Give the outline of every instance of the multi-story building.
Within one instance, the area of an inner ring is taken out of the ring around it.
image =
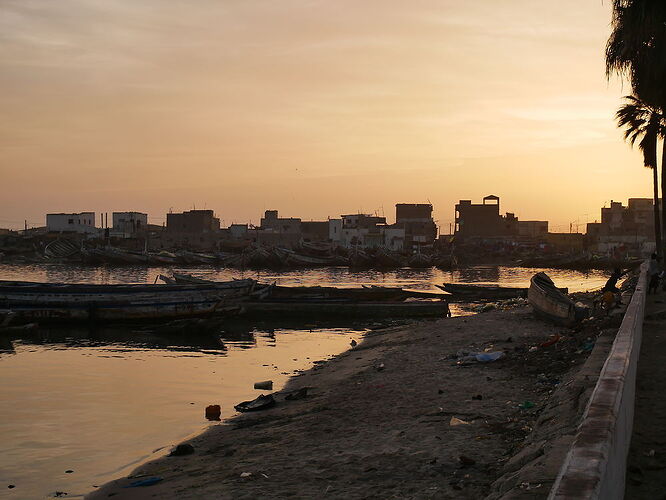
[[[94,234],[99,231],[95,226],[95,212],[82,212],[80,213],[54,213],[46,215],[46,224],[48,232],[70,232],[86,234]]]
[[[655,238],[654,229],[654,204],[652,198],[630,198],[626,207],[621,202],[611,201],[610,206],[601,208],[601,222],[587,223],[587,237],[590,244],[596,247],[597,251],[608,252],[623,249],[642,255],[653,250]]]
[[[146,230],[148,226],[148,218],[147,214],[138,212],[112,212],[112,232],[114,236],[119,236],[128,238],[133,236],[137,233]]]
[[[168,213],[166,226],[167,232],[178,233],[200,234],[220,231],[220,219],[215,216],[213,210],[192,210],[180,213]]]
[[[505,216],[500,215],[500,198],[494,195],[484,197],[481,204],[472,204],[471,200],[460,200],[455,207],[455,235],[462,238],[495,238],[517,236],[519,233],[517,217],[512,213],[507,212]]]
[[[418,246],[427,246],[432,245],[437,237],[437,227],[432,217],[433,208],[431,204],[410,204],[402,203],[396,205],[396,225],[404,228],[405,236],[404,244],[406,248],[412,248]]]
[[[329,238],[332,242],[347,248],[364,248],[383,247],[398,251],[404,249],[405,231],[403,226],[386,224],[386,218],[367,214],[343,214],[340,219],[330,219],[329,224]]]

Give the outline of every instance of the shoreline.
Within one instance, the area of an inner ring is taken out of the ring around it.
[[[566,451],[567,436],[572,433],[605,357],[604,352],[612,341],[612,326],[589,348],[588,343],[613,319],[588,323],[577,332],[538,321],[526,306],[474,315],[419,322],[369,332],[359,345],[290,379],[283,391],[275,393],[278,404],[270,410],[235,416],[188,441],[195,453],[181,457],[163,457],[138,467],[129,478],[114,480],[84,497],[89,499],[190,498],[314,498],[324,495],[335,498],[499,498],[510,489],[544,498],[559,469],[558,457]],[[454,354],[459,350],[505,350],[506,356],[497,362],[457,365]],[[309,386],[309,397],[296,401],[284,401],[284,392]],[[162,478],[154,486],[126,488],[127,484],[150,477]],[[530,476],[530,466],[541,474],[533,481],[515,481]],[[541,348],[558,334],[563,336],[561,341]],[[452,417],[467,422],[452,427]],[[547,463],[535,468],[534,461]]]

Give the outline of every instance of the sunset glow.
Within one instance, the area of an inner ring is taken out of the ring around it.
[[[458,2],[452,0],[378,1],[141,0],[5,0],[0,11],[0,108],[0,166],[4,193],[0,201],[0,227],[40,226],[47,212],[136,210],[149,213],[151,223],[162,224],[167,210],[213,208],[226,226],[234,222],[257,222],[265,209],[276,208],[284,215],[318,220],[354,211],[383,212],[392,220],[397,202],[431,202],[443,233],[448,231],[456,201],[498,194],[504,211],[515,212],[520,219],[549,219],[552,231],[568,231],[571,223],[598,220],[600,207],[611,200],[651,196],[651,173],[625,143],[612,118],[622,95],[630,92],[605,78],[603,52],[609,32],[610,6],[601,2],[523,0]]]

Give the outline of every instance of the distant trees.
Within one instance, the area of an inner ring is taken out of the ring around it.
[[[653,175],[654,217],[656,247],[661,254],[662,246],[662,236],[659,209],[659,180],[657,170],[657,152],[658,138],[666,138],[666,124],[663,115],[659,109],[650,106],[633,96],[626,96],[627,103],[620,107],[616,114],[618,126],[625,129],[624,138],[633,146],[640,137],[639,147],[644,159],[644,166],[652,169]]]
[[[666,0],[613,0],[612,31],[606,47],[606,68],[608,76],[615,73],[628,80],[631,85],[635,101],[628,103],[629,106],[638,105],[651,112],[643,129],[634,139],[641,136],[646,140],[644,154],[646,162],[654,165],[656,175],[657,138],[664,133],[652,134],[653,129],[657,127],[658,116],[664,117],[666,110]],[[666,170],[664,166],[666,159],[666,140],[662,152],[661,191],[663,200],[666,188]],[[628,109],[623,111],[626,105],[618,111],[618,121],[627,113],[626,119],[637,110]],[[662,203],[661,221],[666,222],[666,203]],[[654,157],[645,157],[645,150],[655,150]],[[637,124],[627,120],[623,126],[633,128]],[[633,132],[626,136],[631,140]],[[660,254],[664,249],[659,246]],[[654,140],[654,149],[650,142]]]

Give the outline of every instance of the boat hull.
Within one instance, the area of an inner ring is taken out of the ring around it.
[[[444,301],[391,303],[373,302],[297,301],[258,301],[243,303],[244,312],[251,317],[304,317],[311,318],[332,317],[349,319],[362,318],[395,318],[428,317],[446,317],[449,313],[448,303]]]
[[[583,310],[577,310],[575,303],[555,287],[551,279],[544,273],[538,273],[531,278],[531,285],[528,291],[528,300],[536,315],[551,322],[568,327],[573,325],[582,319],[585,315]]]
[[[56,284],[20,282],[0,282],[0,309],[10,310],[16,313],[16,318],[21,321],[56,322],[81,321],[128,321],[148,319],[155,320],[183,318],[213,314],[247,296],[254,286],[253,280],[230,283],[191,285],[152,285],[138,284],[134,285]]]

